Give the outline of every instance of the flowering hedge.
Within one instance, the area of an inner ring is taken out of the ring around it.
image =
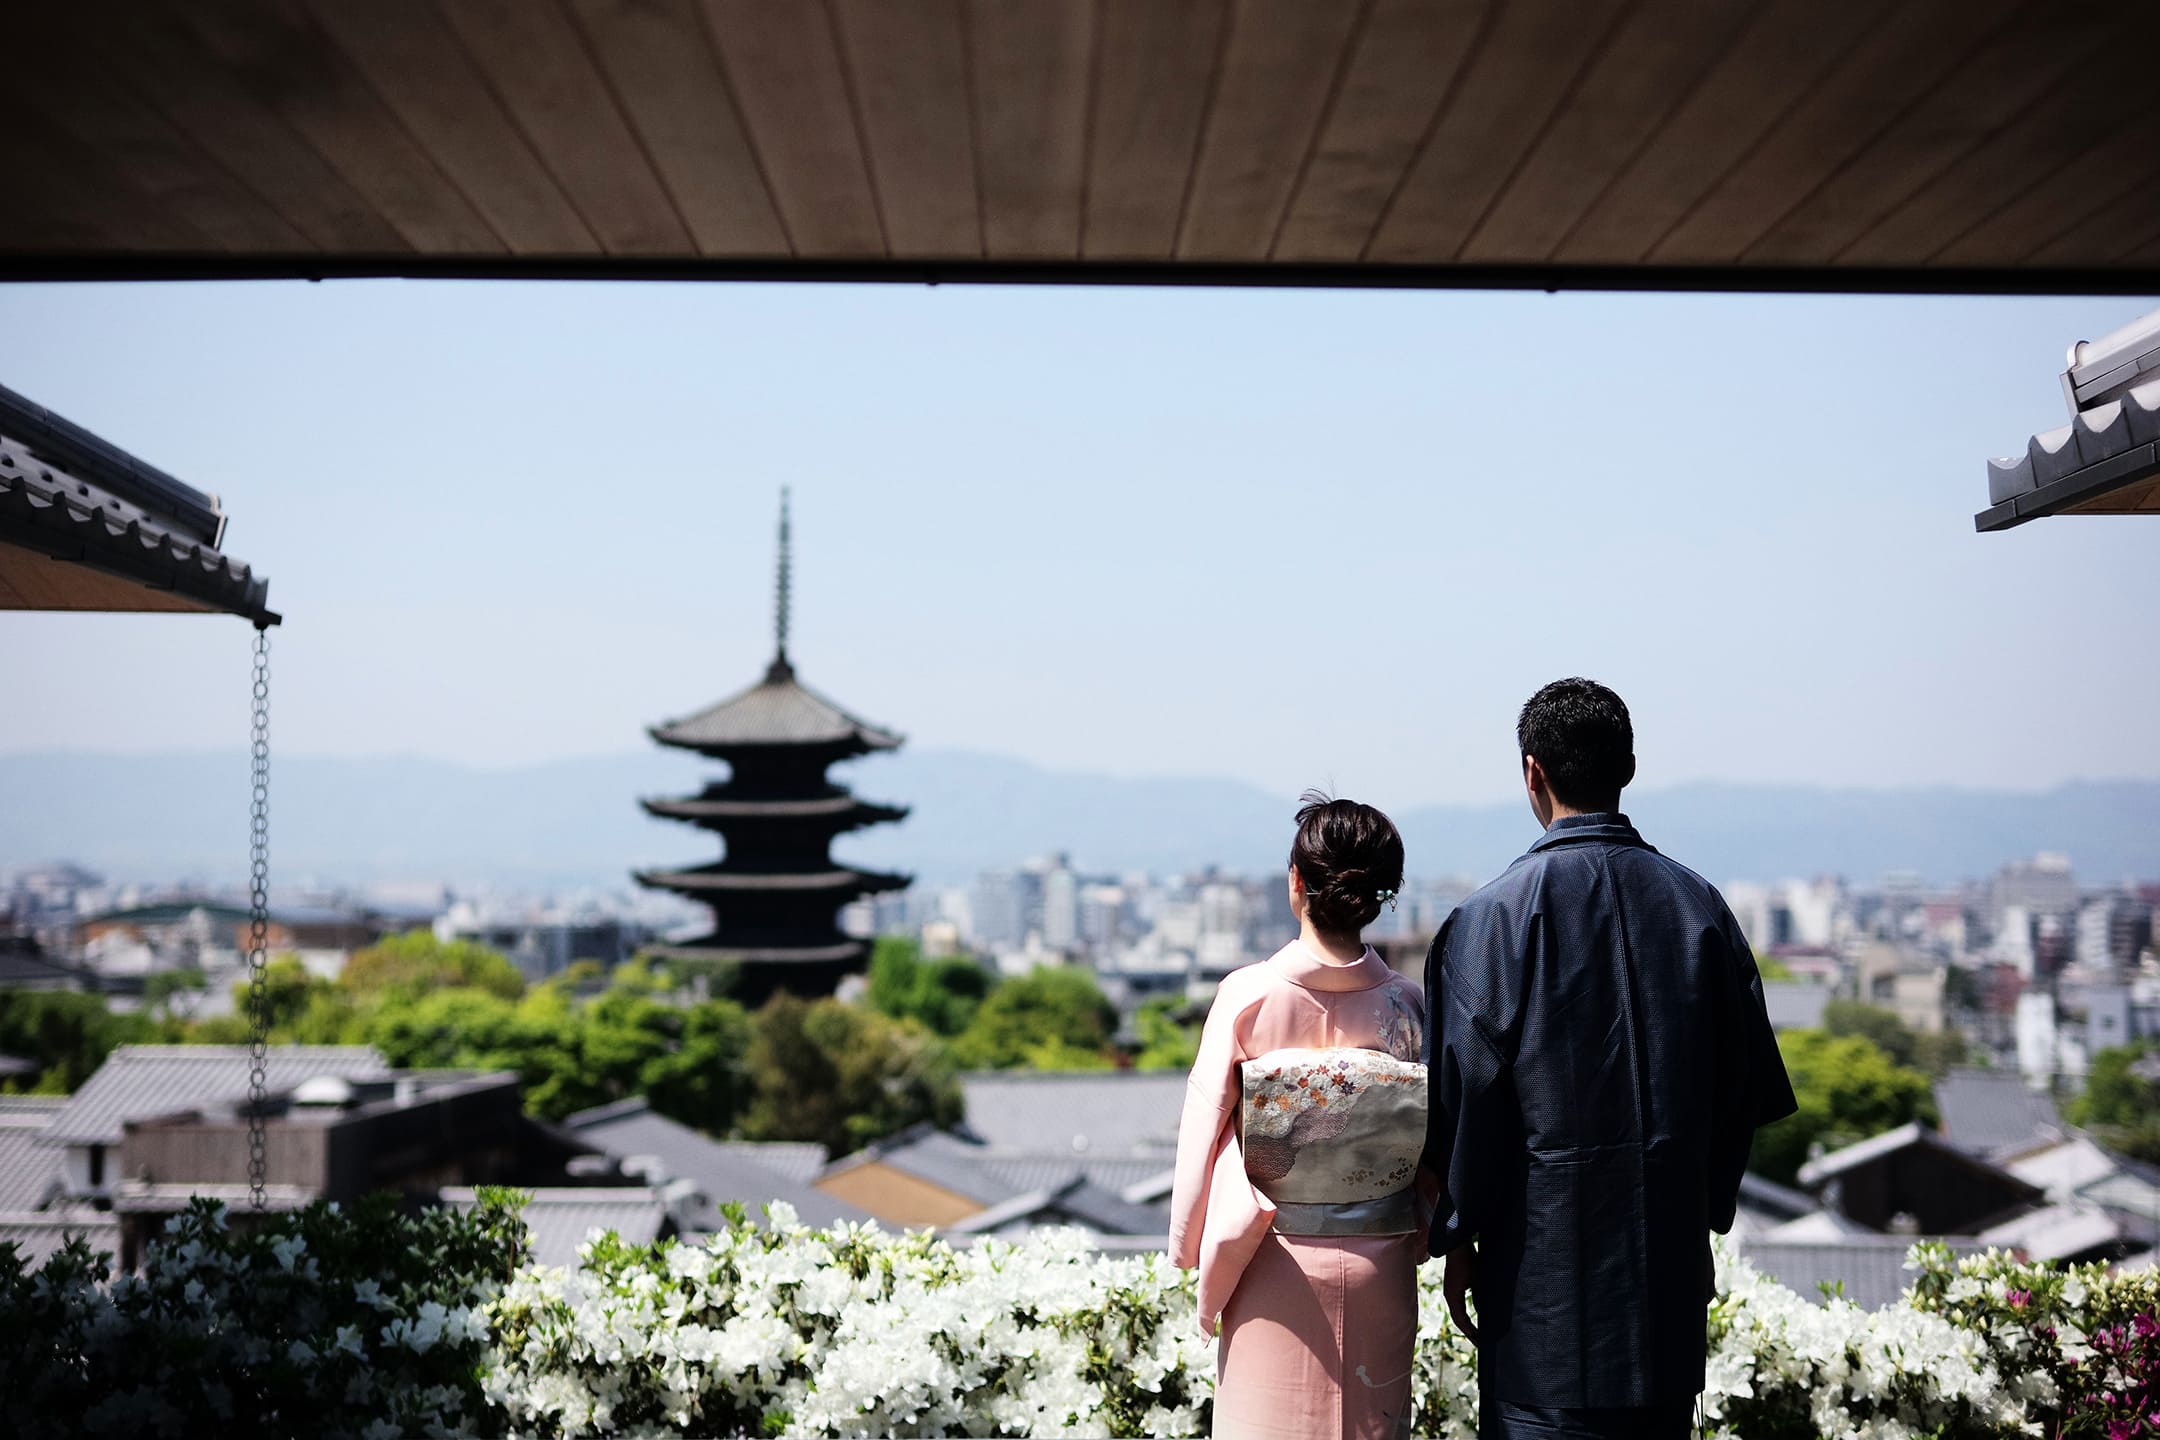
[[[0,1432],[18,1436],[300,1431],[381,1440],[400,1435],[1200,1435],[1208,1429],[1214,1350],[1197,1335],[1191,1280],[1157,1255],[1105,1257],[1069,1231],[957,1249],[922,1234],[893,1236],[868,1225],[808,1230],[782,1205],[758,1228],[739,1220],[707,1243],[636,1246],[597,1236],[575,1273],[521,1263],[513,1196],[493,1195],[472,1216],[316,1207],[243,1235],[207,1203],[177,1219],[137,1275],[114,1278],[80,1245],[28,1273],[0,1246]],[[1804,1300],[1721,1249],[1704,1414],[1710,1429],[1746,1439],[2064,1436],[2140,1440],[2152,1427],[2160,1365],[2160,1283],[2151,1272],[2112,1276],[2093,1266],[2053,1272],[1996,1254],[1959,1261],[1925,1243],[1912,1251],[1913,1288],[1880,1312]],[[1447,1321],[1434,1266],[1422,1274],[1413,1431],[1463,1439],[1475,1435],[1476,1355]]]

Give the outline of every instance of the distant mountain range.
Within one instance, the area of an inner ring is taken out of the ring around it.
[[[693,759],[657,751],[598,756],[512,769],[483,769],[418,758],[276,757],[273,772],[273,864],[280,883],[620,884],[631,866],[699,861],[708,853],[703,835],[643,816],[634,799],[695,789],[704,773]],[[1629,796],[1630,812],[1652,842],[1717,881],[1838,873],[1863,883],[1902,869],[1936,882],[1990,876],[2001,863],[2045,850],[2066,852],[2083,879],[2160,878],[2160,781],[2083,782],[2036,793],[1943,789],[1867,790],[1698,783]],[[1293,800],[1226,779],[1126,779],[1048,770],[1012,758],[927,748],[864,761],[840,773],[862,795],[914,806],[910,819],[844,839],[839,852],[857,862],[912,871],[931,884],[960,883],[980,870],[1063,850],[1086,870],[1175,872],[1210,864],[1257,874],[1284,864]],[[59,753],[0,755],[0,865],[71,859],[118,879],[232,881],[245,870],[247,760],[238,751],[141,756]],[[1496,874],[1537,835],[1525,805],[1425,806],[1397,813],[1415,876]]]

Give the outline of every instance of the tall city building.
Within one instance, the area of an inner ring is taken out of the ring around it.
[[[713,932],[690,943],[654,947],[658,955],[726,960],[738,966],[735,995],[753,1005],[781,988],[803,995],[829,994],[844,976],[861,971],[871,948],[869,940],[844,933],[835,919],[841,908],[859,897],[906,888],[911,876],[855,869],[835,862],[828,852],[835,837],[867,825],[901,819],[905,808],[865,802],[825,777],[832,763],[900,746],[902,737],[859,719],[799,681],[788,654],[791,542],[786,492],[782,492],[774,658],[760,682],[695,714],[651,728],[653,740],[727,763],[730,773],[693,796],[640,802],[654,816],[686,822],[718,835],[724,846],[722,859],[692,868],[634,872],[637,881],[712,907]]]

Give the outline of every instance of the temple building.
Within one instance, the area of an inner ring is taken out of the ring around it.
[[[782,492],[775,656],[760,682],[697,713],[650,728],[654,740],[726,762],[730,773],[689,798],[641,800],[649,814],[683,821],[718,834],[724,847],[721,859],[695,868],[637,871],[637,881],[712,907],[716,921],[710,934],[692,942],[652,947],[652,953],[667,957],[725,960],[738,967],[732,994],[753,1006],[780,989],[807,996],[830,994],[843,977],[863,970],[871,943],[841,933],[836,912],[863,895],[906,888],[912,876],[861,870],[834,862],[828,850],[835,837],[863,826],[902,819],[907,809],[859,800],[824,773],[834,763],[899,746],[903,737],[865,722],[798,681],[788,651],[791,555],[786,491]]]

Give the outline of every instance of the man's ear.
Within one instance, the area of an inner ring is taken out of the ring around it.
[[[1547,778],[1540,763],[1535,756],[1526,754],[1523,758],[1523,771],[1526,789],[1534,794],[1549,788]]]
[[[1627,785],[1632,784],[1636,774],[1636,758],[1632,753],[1628,758],[1625,775],[1621,782],[1620,788],[1624,789]]]

